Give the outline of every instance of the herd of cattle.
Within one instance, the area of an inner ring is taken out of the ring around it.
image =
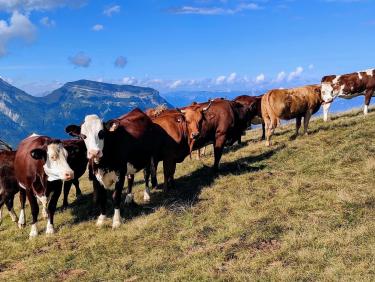
[[[46,234],[54,233],[53,221],[57,203],[62,189],[64,193],[63,208],[68,206],[67,198],[72,184],[76,186],[77,196],[81,193],[78,180],[85,172],[88,166],[89,178],[93,182],[94,200],[99,205],[100,213],[97,222],[98,226],[102,226],[106,218],[107,189],[114,185],[113,201],[114,205],[113,228],[121,226],[120,205],[125,179],[129,180],[125,203],[133,201],[132,187],[135,173],[143,169],[145,178],[144,202],[150,201],[150,191],[149,181],[151,176],[151,187],[155,189],[158,185],[156,175],[158,163],[163,161],[164,183],[164,190],[174,187],[174,175],[177,163],[181,163],[193,150],[198,150],[208,144],[214,144],[214,171],[217,172],[224,147],[241,141],[241,137],[246,129],[252,124],[263,124],[262,139],[266,139],[267,146],[271,145],[271,136],[281,120],[296,119],[296,138],[304,118],[304,131],[306,135],[310,118],[323,105],[325,121],[332,101],[337,97],[349,98],[360,95],[366,95],[364,113],[367,114],[370,101],[375,89],[375,69],[338,76],[327,76],[323,78],[321,84],[289,89],[272,90],[261,96],[240,96],[231,101],[219,98],[203,103],[196,103],[180,109],[168,109],[160,108],[143,111],[136,109],[118,118],[104,122],[96,115],[87,115],[81,125],[68,125],[65,131],[76,139],[63,141],[46,136],[32,135],[24,139],[15,152],[4,142],[0,142],[0,220],[2,220],[2,208],[5,203],[13,220],[21,228],[25,226],[25,204],[27,196],[31,208],[32,220],[30,238],[38,235],[37,223],[39,211],[38,200],[42,205],[42,216],[47,219]],[[14,197],[19,192],[21,207],[19,218],[15,213],[13,207]]]

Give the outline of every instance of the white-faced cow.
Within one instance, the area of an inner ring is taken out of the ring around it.
[[[337,97],[346,99],[350,99],[357,96],[364,95],[365,97],[364,114],[367,115],[368,113],[368,107],[375,90],[375,69],[369,69],[369,70],[353,73],[341,75],[331,75],[323,77],[321,83],[322,98],[327,104],[323,105],[324,111],[324,120],[327,121],[328,119],[328,111],[330,107],[332,101]]]
[[[39,211],[37,199],[42,203],[43,207],[47,209],[48,215],[48,220],[46,229],[46,233],[50,234],[54,233],[53,219],[58,199],[61,193],[62,185],[62,181],[68,181],[74,178],[74,173],[67,163],[68,152],[64,148],[60,140],[54,139],[45,136],[33,135],[20,142],[16,155],[15,154],[14,166],[16,178],[20,187],[21,212],[19,218],[19,226],[25,226],[25,207],[26,195],[30,204],[32,216],[32,224],[30,237],[34,237],[38,235],[37,223]]]
[[[115,190],[113,194],[114,205],[113,228],[118,228],[121,224],[120,207],[121,195],[126,175],[133,174],[142,169],[150,166],[150,162],[153,157],[161,147],[159,135],[161,134],[160,127],[155,125],[148,116],[139,109],[135,109],[129,113],[118,118],[103,123],[97,115],[87,115],[82,126],[71,125],[66,128],[66,132],[73,136],[79,136],[84,140],[87,148],[87,156],[92,167],[90,174],[95,175],[92,178],[94,188],[94,192],[99,203],[101,213],[96,224],[102,226],[106,218],[106,190],[115,184]],[[145,189],[145,193],[149,198],[149,190]]]

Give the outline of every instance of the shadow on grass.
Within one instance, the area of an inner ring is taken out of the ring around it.
[[[284,145],[280,145],[258,155],[245,157],[234,161],[221,163],[219,173],[215,174],[210,166],[204,166],[187,175],[182,176],[175,180],[175,189],[170,189],[166,194],[160,190],[153,190],[151,196],[151,203],[147,204],[138,203],[134,203],[125,206],[123,200],[121,209],[123,217],[128,220],[142,215],[146,215],[152,213],[160,207],[164,207],[173,212],[180,212],[194,205],[200,201],[199,196],[202,189],[211,186],[217,176],[224,176],[232,174],[237,175],[263,170],[267,165],[261,164],[252,164],[266,160],[285,147]],[[93,193],[83,195],[69,206],[74,217],[73,221],[76,223],[89,220],[94,218],[99,214],[98,209],[93,202]],[[112,197],[108,196],[114,191],[107,191],[107,210],[111,215],[113,210]]]

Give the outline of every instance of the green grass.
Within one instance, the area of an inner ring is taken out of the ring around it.
[[[212,151],[201,161],[186,159],[184,163],[178,165],[176,176],[177,189],[166,196],[160,191],[153,191],[151,204],[145,205],[142,200],[143,190],[142,174],[138,174],[135,195],[136,204],[121,209],[125,222],[118,230],[111,230],[111,219],[104,228],[98,229],[92,216],[91,185],[86,178],[81,180],[84,197],[76,202],[74,192],[70,196],[71,207],[63,212],[59,211],[56,216],[57,234],[48,237],[43,233],[36,239],[28,240],[30,226],[20,231],[7,215],[0,227],[0,280],[54,281],[58,280],[107,281],[179,281],[183,280],[198,281],[218,280],[227,281],[318,281],[370,281],[375,279],[375,112],[364,118],[362,113],[352,112],[334,118],[329,124],[317,119],[311,122],[309,136],[300,137],[294,141],[288,141],[294,130],[294,124],[277,129],[273,140],[275,145],[267,149],[259,140],[260,130],[249,131],[244,138],[244,144],[227,149],[222,160],[220,177],[213,177],[210,168],[213,162]],[[45,222],[41,220],[38,227],[42,233],[45,229]],[[27,219],[30,224],[30,210],[27,206]],[[159,179],[162,184],[162,176],[159,171]]]

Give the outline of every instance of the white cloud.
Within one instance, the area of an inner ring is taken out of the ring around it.
[[[170,84],[170,88],[173,89],[174,89],[182,85],[182,80],[178,80],[174,81],[174,82]]]
[[[56,24],[56,22],[48,17],[44,17],[40,20],[40,24],[41,24],[46,27],[54,27]]]
[[[121,9],[122,8],[118,5],[113,5],[115,6],[111,6],[107,8],[103,11],[103,14],[107,16],[111,16],[116,13],[119,13]]]
[[[257,84],[258,83],[265,81],[265,75],[262,73],[258,75],[255,80]]]
[[[185,6],[174,8],[169,9],[169,12],[175,14],[188,14],[209,15],[223,15],[228,14],[226,15],[235,14],[243,11],[250,10],[258,10],[262,9],[262,7],[255,3],[241,3],[232,8],[228,7],[205,7],[189,6]],[[227,1],[223,2],[224,3]]]
[[[77,67],[81,67],[88,68],[91,63],[92,59],[88,56],[82,52],[80,52],[75,55],[68,58],[71,64],[75,65]]]
[[[127,64],[128,63],[127,59],[123,56],[118,56],[115,61],[114,63],[115,67],[122,68],[124,68]]]
[[[315,66],[312,64],[311,63],[308,67],[309,71],[310,70],[314,69]]]
[[[128,85],[133,85],[138,83],[138,80],[134,77],[125,77],[122,79],[122,83]]]
[[[226,76],[221,75],[223,76],[219,76],[215,79],[215,83],[217,84],[221,84],[226,80]]]
[[[304,70],[301,66],[300,66],[295,69],[297,70],[292,71],[288,76],[288,81],[291,81],[299,77],[300,77]]]
[[[0,0],[0,11],[14,12],[15,10],[29,12],[35,10],[50,10],[56,8],[67,6],[74,7],[79,7],[86,3],[86,0]]]
[[[92,29],[94,31],[100,31],[104,29],[104,26],[100,24],[97,24],[93,26]]]
[[[227,81],[228,83],[232,83],[235,82],[236,78],[237,78],[237,74],[234,72],[232,73],[228,76]]]
[[[279,72],[275,80],[277,82],[282,82],[284,79],[285,81],[285,79],[287,75],[285,72],[286,71],[282,71],[280,72]]]
[[[0,20],[0,56],[4,56],[7,52],[6,47],[9,41],[19,38],[28,42],[32,41],[35,37],[36,33],[36,28],[31,22],[28,17],[16,11],[13,12],[9,22],[2,20]]]

